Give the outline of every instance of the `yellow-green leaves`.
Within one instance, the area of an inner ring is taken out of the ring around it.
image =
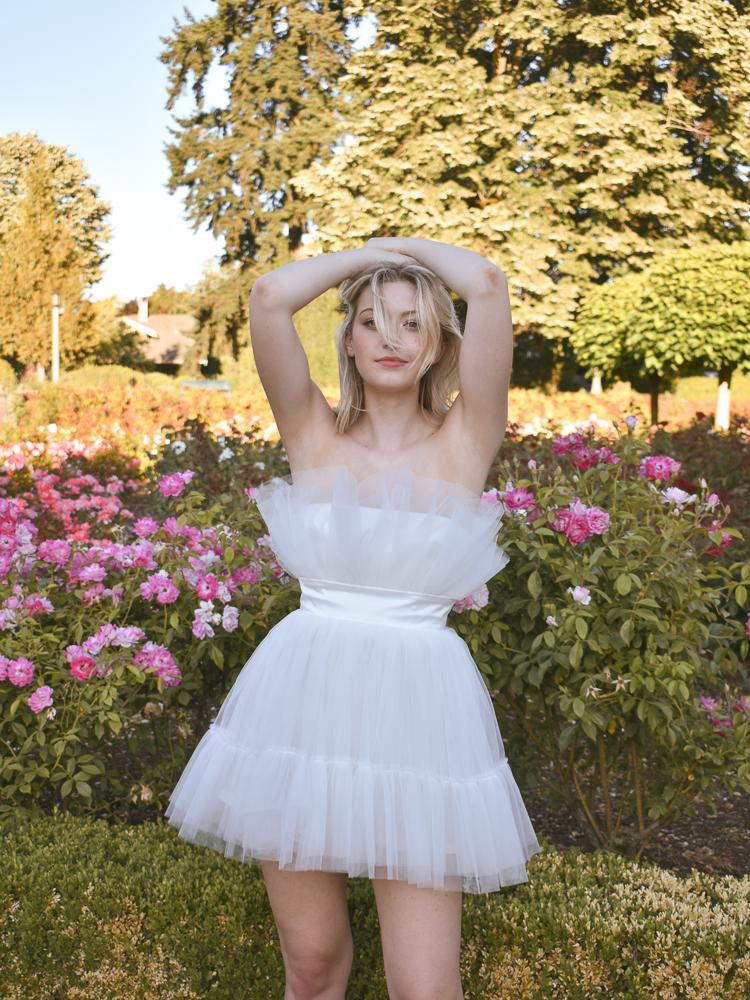
[[[541,595],[542,585],[541,577],[538,571],[534,570],[529,576],[527,582],[527,588],[532,597],[537,598]]]

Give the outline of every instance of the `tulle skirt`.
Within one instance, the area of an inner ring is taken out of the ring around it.
[[[419,887],[480,893],[529,880],[525,864],[540,848],[506,757],[492,702],[481,675],[464,640],[451,628],[392,625],[315,613],[299,607],[274,626],[256,648],[188,762],[173,791],[165,815],[181,838],[241,861],[275,860],[281,869],[333,871],[355,876],[404,880]]]

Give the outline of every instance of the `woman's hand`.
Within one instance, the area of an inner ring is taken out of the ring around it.
[[[410,252],[409,238],[388,237],[370,238],[363,247],[368,253],[376,255],[377,259],[381,259],[385,262],[412,263],[417,262],[417,258]]]
[[[486,258],[473,251],[438,241],[416,237],[398,238],[382,237],[369,240],[364,248],[367,253],[395,253],[418,263],[438,276],[446,286],[456,292],[461,299],[468,302],[468,297],[477,291],[485,288],[488,272],[504,274],[502,270]]]

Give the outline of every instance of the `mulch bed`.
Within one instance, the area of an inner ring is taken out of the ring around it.
[[[658,832],[642,853],[640,861],[653,863],[682,877],[689,875],[692,869],[714,875],[744,876],[750,874],[750,793],[740,789],[730,793],[720,784],[713,804],[706,802],[701,810],[690,816],[683,815]],[[576,847],[589,854],[592,848],[577,819],[556,803],[553,808],[538,789],[521,788],[521,793],[535,831],[549,838],[557,849]]]

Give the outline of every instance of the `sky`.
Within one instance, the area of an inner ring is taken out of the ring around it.
[[[209,0],[0,0],[0,135],[12,132],[35,133],[44,141],[63,146],[81,160],[103,200],[111,204],[109,254],[102,280],[92,288],[91,297],[97,299],[115,295],[123,301],[150,294],[160,282],[181,289],[198,281],[205,265],[221,252],[220,243],[204,231],[195,232],[185,218],[181,191],[171,196],[166,187],[169,171],[164,149],[172,116],[165,108],[167,67],[157,60],[162,47],[159,36],[171,33],[175,15],[182,22],[185,5],[197,20],[216,9]],[[211,85],[220,91],[220,82],[219,77]]]

